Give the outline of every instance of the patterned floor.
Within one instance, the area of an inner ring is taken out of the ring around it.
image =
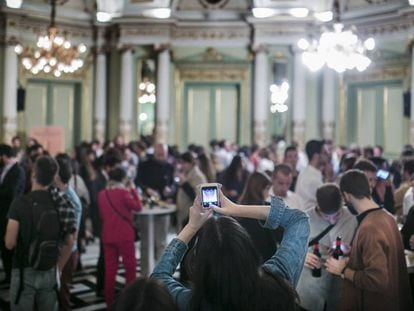
[[[71,296],[72,310],[92,311],[97,310],[106,310],[106,305],[102,297],[97,297],[95,293],[96,279],[96,265],[98,253],[99,253],[97,243],[88,245],[86,253],[82,255],[83,270],[75,273],[73,280],[73,287],[71,290]],[[9,310],[8,306],[9,296],[9,289],[7,285],[0,285],[0,310],[5,311]],[[116,279],[117,283],[117,289],[123,288],[123,284],[125,283],[124,270],[121,265],[118,270],[118,274]],[[140,275],[139,260],[137,261],[137,276]],[[4,279],[4,274],[0,267],[0,280]],[[137,259],[139,257],[139,251],[137,251]],[[137,244],[137,250],[139,249],[139,244]]]

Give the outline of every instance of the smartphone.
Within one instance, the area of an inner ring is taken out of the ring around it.
[[[202,203],[203,208],[207,208],[211,205],[220,206],[219,203],[219,189],[218,184],[214,183],[209,183],[211,184],[204,184],[200,187]]]
[[[388,179],[390,174],[389,172],[385,170],[379,169],[376,174],[377,178],[382,180],[386,180]]]

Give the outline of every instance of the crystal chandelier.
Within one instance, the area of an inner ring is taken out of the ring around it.
[[[56,0],[51,0],[51,22],[46,35],[39,35],[37,42],[37,50],[30,47],[23,48],[20,44],[15,47],[15,52],[20,55],[23,67],[35,75],[41,72],[48,74],[52,73],[56,77],[60,77],[64,73],[66,74],[73,73],[82,67],[84,63],[80,56],[87,51],[86,44],[73,45],[66,37],[65,33],[61,34],[55,25],[56,5]]]
[[[288,98],[289,84],[288,82],[284,81],[279,85],[275,84],[270,85],[271,99],[271,105],[270,109],[272,113],[276,113],[277,112],[282,113],[287,111],[288,107],[285,103]]]
[[[344,25],[340,23],[339,0],[334,0],[334,9],[336,16],[336,22],[333,24],[332,29],[323,31],[319,39],[310,41],[302,38],[298,42],[299,48],[303,50],[302,59],[305,65],[312,71],[317,71],[325,65],[339,73],[349,70],[356,69],[361,72],[365,70],[371,63],[371,59],[367,57],[366,52],[375,49],[375,39],[369,38],[364,41],[359,38],[354,27],[345,30]]]

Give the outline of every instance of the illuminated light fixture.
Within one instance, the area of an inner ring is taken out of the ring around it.
[[[23,1],[21,0],[6,0],[6,3],[7,7],[15,9],[17,9],[21,8],[22,4]]]
[[[143,112],[144,113],[140,113],[139,116],[139,120],[142,121],[146,121],[148,119],[148,115],[147,114]]]
[[[289,9],[289,14],[295,17],[299,18],[303,18],[308,16],[309,12],[310,11],[306,8],[291,8],[293,9]]]
[[[171,15],[171,9],[169,8],[156,8],[158,9],[145,10],[143,13],[144,16],[152,18],[162,19],[166,19],[170,17]]]
[[[16,45],[14,50],[21,58],[21,63],[25,69],[35,75],[41,72],[48,74],[52,74],[56,77],[60,77],[62,73],[73,73],[83,67],[84,61],[80,58],[82,54],[86,52],[87,49],[85,44],[74,45],[67,39],[65,35],[61,35],[58,29],[55,25],[56,5],[56,0],[51,0],[51,22],[46,35],[40,35],[36,44],[37,48],[36,50],[30,47],[23,48],[20,44]]]
[[[140,91],[141,95],[139,96],[138,101],[141,104],[147,104],[145,103],[155,104],[156,100],[155,91],[156,88],[154,83],[150,82],[147,78],[144,78],[144,81],[140,83],[138,87]]]
[[[328,22],[332,20],[333,18],[333,12],[331,11],[326,11],[322,12],[315,12],[314,15],[315,18],[322,22]]]
[[[270,111],[273,113],[279,112],[282,113],[287,111],[289,107],[285,104],[288,98],[289,84],[288,82],[284,81],[279,85],[273,84],[270,86],[271,98],[271,104]]]
[[[257,18],[267,18],[272,16],[276,13],[275,12],[273,9],[269,8],[253,8],[252,11],[254,17]]]
[[[112,15],[111,13],[103,12],[97,12],[96,14],[96,18],[98,22],[102,22],[103,23],[108,22],[112,20]]]
[[[344,30],[344,25],[340,23],[339,14],[339,0],[334,0],[334,7],[336,14],[336,20],[331,29],[323,31],[319,40],[313,39],[310,43],[305,39],[298,40],[298,47],[303,50],[302,59],[305,65],[312,71],[316,71],[320,69],[325,65],[339,73],[345,72],[347,70],[357,69],[360,72],[365,70],[371,64],[371,60],[366,56],[366,52],[375,49],[375,39],[369,38],[364,41],[359,38],[354,27]]]
[[[408,0],[409,4],[409,5],[414,6],[414,0]]]

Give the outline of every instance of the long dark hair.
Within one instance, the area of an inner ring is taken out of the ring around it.
[[[243,166],[242,157],[239,155],[235,155],[232,160],[229,166],[225,171],[224,174],[224,183],[226,184],[232,180],[238,179],[238,178],[237,174],[239,170],[242,170]]]
[[[296,297],[293,289],[280,277],[276,275],[269,275],[260,269],[260,258],[248,233],[232,218],[223,216],[218,218],[213,217],[207,221],[199,233],[191,258],[194,264],[192,279],[194,284],[190,304],[191,310],[200,310],[204,309],[233,311],[270,310],[281,303],[285,306],[294,306]],[[292,310],[292,308],[288,309],[281,308],[280,310]]]
[[[267,198],[263,198],[263,190],[267,187],[271,185],[271,181],[269,177],[263,173],[259,172],[253,172],[248,178],[244,189],[242,194],[240,198],[240,204],[263,204],[266,199]]]

